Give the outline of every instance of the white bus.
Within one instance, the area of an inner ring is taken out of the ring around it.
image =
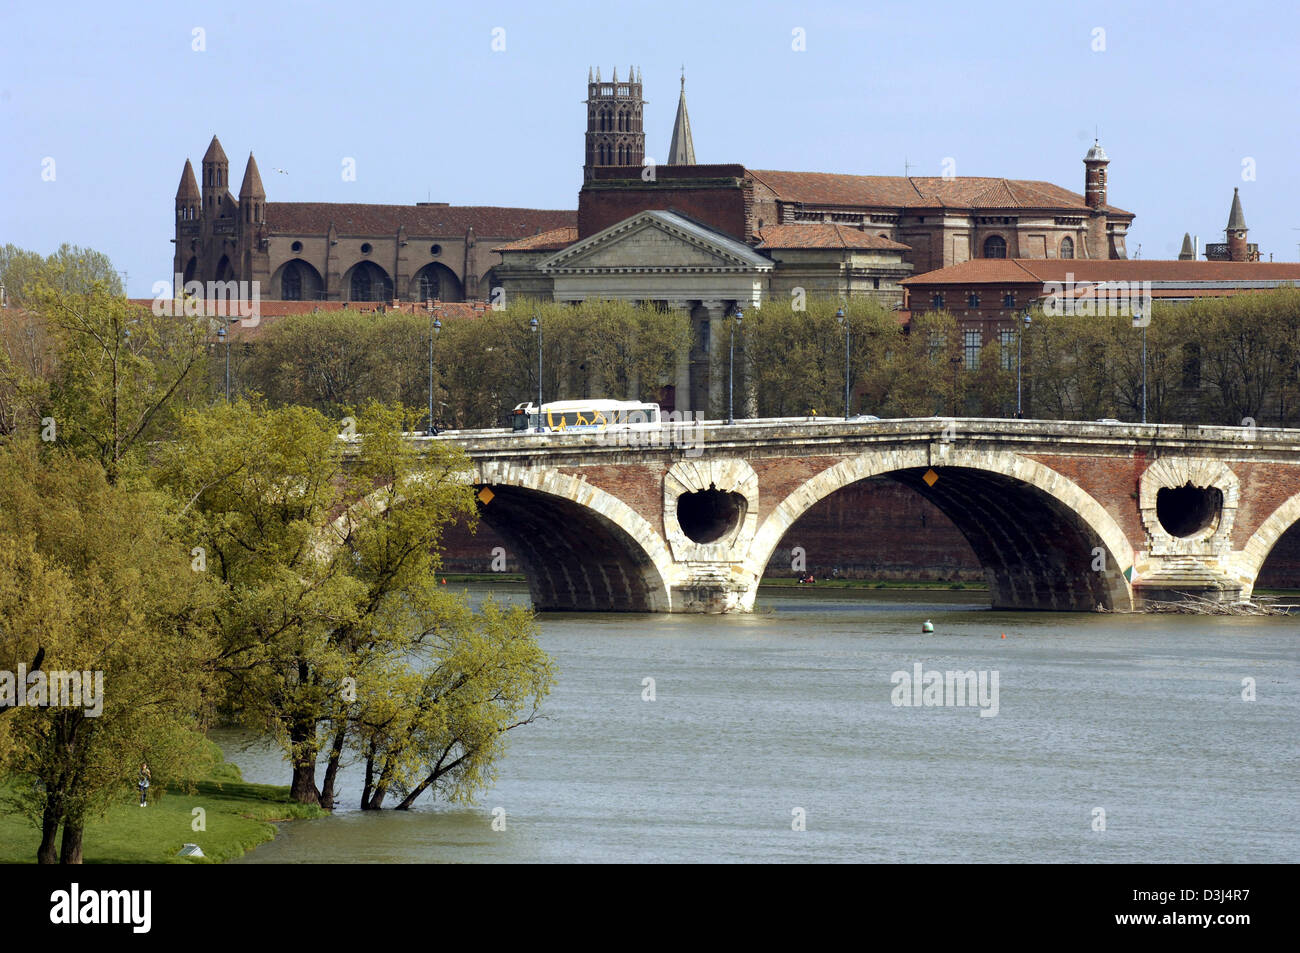
[[[638,425],[661,423],[661,414],[659,404],[601,399],[587,400],[570,400],[545,403],[540,408],[532,402],[518,404],[511,413],[511,424],[513,432],[587,432],[626,428]]]

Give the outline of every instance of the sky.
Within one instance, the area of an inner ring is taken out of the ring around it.
[[[232,192],[237,192],[249,150],[254,151],[270,201],[473,204],[573,209],[581,182],[587,67],[642,69],[648,157],[667,154],[683,65],[696,157],[701,163],[738,162],[753,168],[871,174],[941,175],[949,159],[956,173],[1049,181],[1083,193],[1083,156],[1096,134],[1110,157],[1109,202],[1137,214],[1128,242],[1129,257],[1176,258],[1185,231],[1205,242],[1221,242],[1235,186],[1264,261],[1300,259],[1300,59],[1296,46],[1300,9],[1288,4],[1240,2],[1040,3],[769,2],[535,3],[174,2],[5,4],[0,13],[0,241],[48,254],[65,241],[106,252],[139,298],[171,277],[174,197],[186,157],[198,164],[215,132],[231,161]],[[341,174],[347,159],[355,160],[355,181]]]

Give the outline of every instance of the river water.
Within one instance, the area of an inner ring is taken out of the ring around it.
[[[331,818],[282,825],[277,839],[252,851],[238,862],[654,862],[659,861],[1154,862],[1295,862],[1300,860],[1300,619],[992,612],[979,593],[764,590],[755,614],[730,616],[586,614],[542,615],[541,642],[557,663],[558,681],[539,722],[513,731],[497,784],[471,807],[421,800],[412,812],[359,812],[360,769],[343,773],[341,806]],[[984,716],[976,705],[902,705],[894,672],[914,673],[921,670],[986,672]],[[288,784],[289,775],[279,751],[244,733],[223,730],[213,735],[249,781]],[[525,589],[493,586],[494,594],[527,602]],[[643,700],[645,678],[654,678],[654,701]],[[1247,678],[1254,680],[1255,701],[1242,700]]]

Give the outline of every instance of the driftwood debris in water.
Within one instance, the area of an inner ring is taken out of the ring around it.
[[[1283,616],[1300,609],[1300,605],[1282,604],[1274,597],[1259,596],[1252,600],[1232,602],[1220,601],[1188,593],[1177,593],[1181,598],[1177,601],[1152,601],[1147,603],[1145,611],[1161,613],[1228,616]]]

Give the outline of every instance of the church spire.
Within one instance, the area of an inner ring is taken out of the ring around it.
[[[694,165],[696,162],[684,90],[684,67],[681,78],[681,92],[666,165]]]

